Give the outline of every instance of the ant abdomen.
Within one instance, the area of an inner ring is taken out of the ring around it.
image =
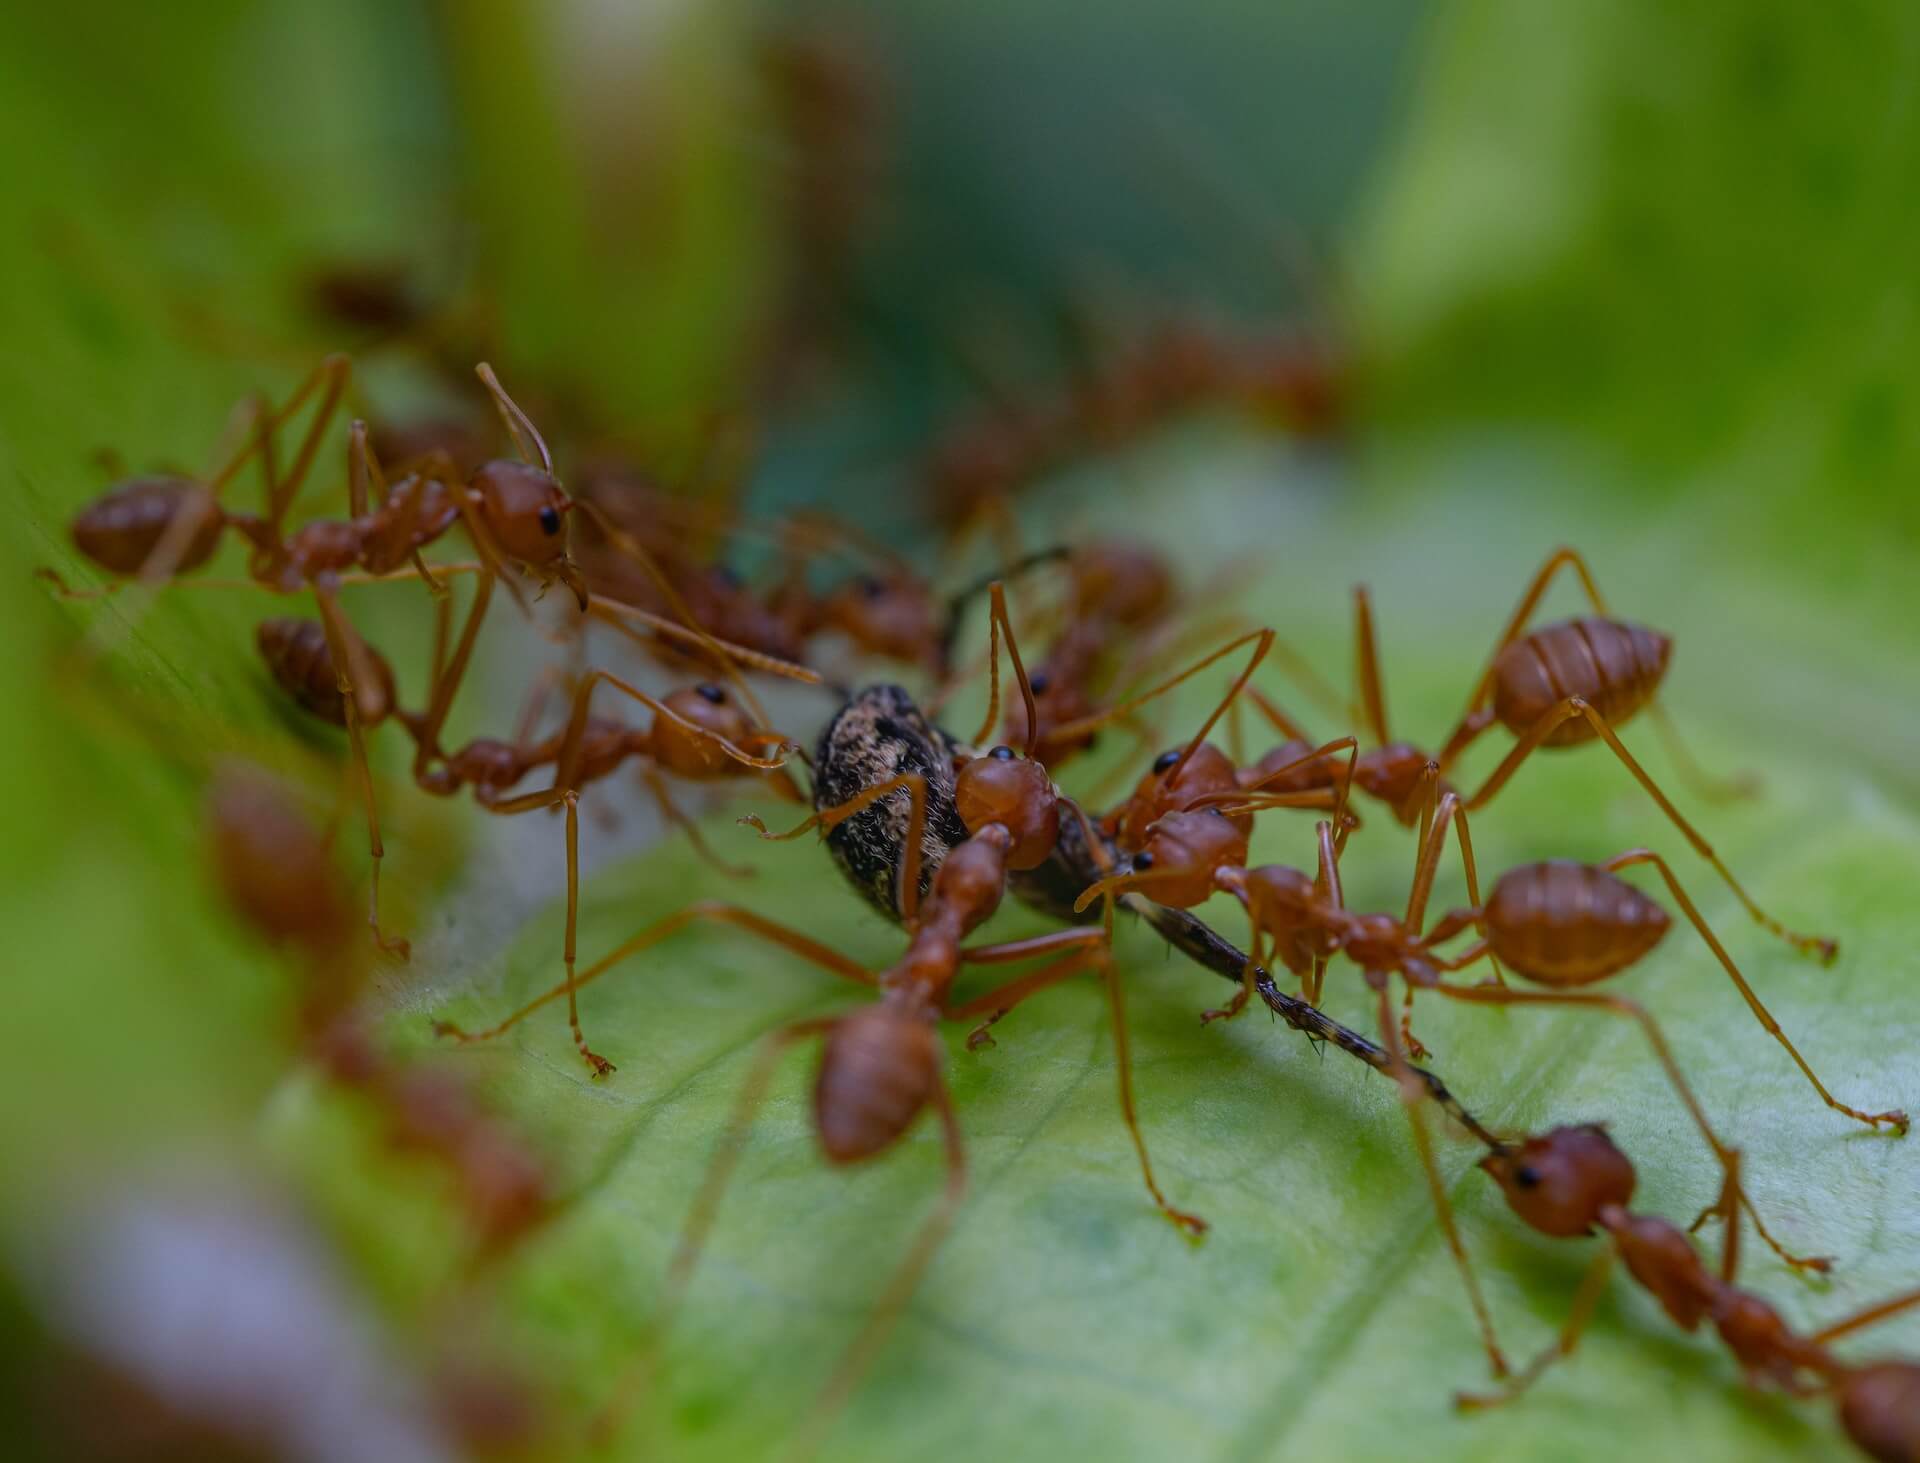
[[[1547,626],[1509,644],[1494,661],[1493,707],[1500,721],[1516,735],[1524,735],[1538,720],[1568,697],[1579,696],[1591,704],[1609,724],[1619,725],[1652,700],[1664,676],[1671,653],[1671,640],[1666,635],[1639,625],[1595,617],[1583,617]],[[1584,718],[1574,717],[1560,724],[1546,737],[1543,746],[1568,746],[1591,740],[1598,734]]]
[[[1484,909],[1493,953],[1525,977],[1549,986],[1570,987],[1594,983],[1636,963],[1660,941],[1671,923],[1667,911],[1640,891],[1604,869],[1563,859],[1520,866],[1500,877]]]
[[[855,1012],[838,1021],[826,1038],[814,1091],[815,1125],[826,1156],[835,1163],[855,1163],[879,1154],[901,1138],[932,1096],[939,1072],[940,1051],[931,1023],[919,1012],[885,1001]]]
[[[315,620],[278,616],[257,625],[256,644],[276,682],[302,709],[334,726],[346,726],[345,702],[323,624]],[[396,693],[391,667],[371,645],[364,647],[367,664],[376,672],[377,688],[360,688],[359,705],[362,722],[377,724],[393,709]]]
[[[198,483],[182,477],[160,476],[130,480],[88,505],[73,521],[71,532],[77,550],[113,575],[130,576],[142,570],[170,527],[183,512],[198,511],[205,514],[174,568],[177,573],[203,565],[216,550],[225,520],[207,490]]]
[[[1920,1454],[1920,1362],[1890,1361],[1865,1366],[1848,1374],[1838,1388],[1837,1404],[1839,1418],[1849,1437],[1861,1450],[1880,1463],[1905,1463]]]

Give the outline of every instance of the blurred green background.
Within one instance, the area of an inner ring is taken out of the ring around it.
[[[1355,363],[1351,434],[1336,443],[1294,443],[1207,416],[1077,467],[1028,502],[1033,541],[1115,527],[1154,538],[1332,672],[1345,666],[1347,586],[1376,587],[1397,725],[1436,736],[1525,577],[1556,542],[1583,546],[1619,612],[1676,634],[1673,711],[1714,766],[1758,770],[1763,797],[1710,812],[1711,835],[1764,901],[1844,942],[1832,972],[1767,948],[1695,863],[1678,867],[1780,1018],[1842,1097],[1915,1107],[1912,890],[1920,873],[1920,296],[1920,12],[1896,2],[1540,5],[1514,0],[822,5],[209,3],[0,14],[0,470],[16,524],[0,579],[6,1039],[0,1073],[0,1237],[10,1259],[5,1405],[30,1449],[76,1457],[33,1370],[55,1281],[46,1241],[204,1164],[291,1215],[409,1376],[451,1325],[507,1367],[539,1405],[522,1450],[562,1457],[646,1333],[671,1243],[759,1031],[843,998],[742,941],[691,936],[588,1006],[619,1076],[590,1085],[552,1022],[503,1049],[446,1058],[538,1139],[562,1176],[562,1214],[476,1292],[463,1283],[446,1195],[379,1145],[367,1115],[290,1068],[291,977],[225,917],[202,868],[200,793],[217,756],[263,759],[326,795],[340,749],[282,714],[250,648],[258,596],[178,589],[87,665],[82,639],[118,609],[54,601],[32,568],[75,569],[65,524],[107,481],[93,456],[201,465],[242,393],[285,390],[341,336],[302,306],[320,267],[385,262],[490,321],[502,371],[564,420],[683,462],[716,413],[754,416],[753,503],[830,505],[937,565],[937,540],[912,473],[932,433],[998,391],[1037,396],[1075,368],[1090,317],[1122,338],[1169,313],[1330,332]],[[1173,1194],[1217,1226],[1191,1251],[1145,1208],[1112,1105],[1111,1046],[1090,988],[1022,1010],[994,1053],[951,1061],[978,1182],[958,1229],[828,1447],[829,1457],[1093,1456],[1549,1458],[1848,1455],[1825,1409],[1742,1392],[1732,1363],[1617,1285],[1583,1353],[1519,1408],[1463,1420],[1447,1399],[1484,1379],[1389,1090],[1258,1018],[1201,1032],[1192,1013],[1219,993],[1136,938],[1127,945],[1144,1117]],[[766,1113],[672,1346],[663,1396],[613,1455],[721,1458],[768,1453],[807,1402],[937,1179],[932,1131],[868,1173],[828,1173],[812,1153],[796,1059]],[[1750,1157],[1757,1199],[1797,1242],[1842,1259],[1824,1288],[1757,1262],[1752,1280],[1795,1319],[1834,1315],[1920,1277],[1911,1144],[1852,1133],[1817,1105],[1681,931],[1631,981]],[[414,799],[386,746],[392,900],[421,957],[378,978],[392,1038],[421,1047],[427,1013],[478,1017],[554,978],[556,834],[534,829],[503,858],[471,809]],[[1580,1021],[1431,1016],[1437,1069],[1496,1127],[1605,1116],[1639,1163],[1648,1207],[1683,1217],[1713,1181],[1637,1039]],[[862,205],[832,271],[796,267],[796,165],[767,76],[770,44],[823,36],[866,82]],[[1680,842],[1597,751],[1533,768],[1484,821],[1484,865]],[[1454,1193],[1513,1351],[1546,1343],[1586,1254],[1527,1236],[1453,1146]],[[751,853],[762,875],[738,896],[880,965],[898,944],[800,843]],[[708,888],[712,876],[675,842],[635,863],[594,860],[580,943],[589,955]],[[834,351],[760,408],[768,341],[788,309],[829,325]],[[425,654],[424,602],[364,592],[354,611],[403,669]],[[1389,908],[1412,857],[1397,833],[1357,843],[1350,891]],[[474,732],[511,713],[526,664],[502,653],[461,713]],[[506,928],[487,881],[536,857]],[[388,402],[428,388],[387,359],[364,378]],[[1275,826],[1264,856],[1303,859],[1302,829]],[[1358,1024],[1365,1005],[1338,974],[1333,1009]],[[331,468],[305,502],[338,511]],[[1913,1318],[1876,1344],[1920,1346]]]

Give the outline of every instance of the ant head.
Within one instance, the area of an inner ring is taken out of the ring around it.
[[[1556,1128],[1542,1136],[1531,1137],[1516,1148],[1506,1148],[1482,1158],[1479,1164],[1500,1186],[1511,1208],[1533,1228],[1552,1237],[1573,1237],[1591,1232],[1608,1206],[1627,1207],[1635,1187],[1635,1172],[1630,1162],[1597,1124]]]
[[[1171,812],[1151,825],[1145,842],[1131,860],[1130,872],[1113,882],[1117,888],[1138,886],[1157,902],[1186,909],[1204,902],[1216,889],[1215,871],[1246,864],[1248,847],[1247,836],[1235,821],[1211,809],[1194,812]]]
[[[969,759],[957,769],[955,805],[969,833],[977,835],[991,823],[1005,827],[1014,841],[1006,859],[1009,870],[1030,870],[1046,860],[1056,844],[1059,821],[1058,796],[1045,767],[1035,760],[1015,757],[1010,748],[998,746],[985,756]]]
[[[551,474],[538,467],[504,458],[484,462],[474,473],[468,485],[478,497],[480,514],[494,543],[510,562],[526,567],[544,580],[560,579],[585,601],[577,570],[568,556],[567,515],[574,505]]]
[[[1139,846],[1153,823],[1167,814],[1189,808],[1208,795],[1236,792],[1239,786],[1232,760],[1212,742],[1202,742],[1182,764],[1183,744],[1163,752],[1138,784],[1122,811],[1119,829],[1123,845]],[[1251,819],[1242,814],[1233,820],[1245,836],[1251,833]]]
[[[857,1010],[837,1022],[827,1036],[813,1093],[816,1130],[827,1159],[838,1164],[856,1162],[882,1153],[903,1136],[930,1099],[938,1078],[940,1047],[926,1012],[905,1001],[884,1000]]]
[[[923,585],[901,574],[884,576],[866,575],[847,581],[828,594],[820,609],[824,626],[841,631],[865,652],[915,663],[926,659],[939,634],[939,613]]]
[[[750,719],[726,686],[710,682],[677,689],[661,699],[680,722],[656,716],[651,734],[650,748],[654,757],[670,772],[690,778],[714,777],[743,767],[713,741],[716,736],[743,748],[755,732]],[[697,731],[679,723],[691,723]]]
[[[1393,742],[1370,750],[1360,755],[1355,764],[1354,781],[1359,788],[1395,809],[1409,825],[1418,819],[1414,796],[1433,758],[1425,751],[1405,742]],[[1441,783],[1435,792],[1436,797],[1447,789]]]
[[[1882,1460],[1910,1459],[1920,1454],[1920,1362],[1888,1361],[1867,1365],[1848,1373],[1838,1386],[1838,1415],[1848,1435],[1867,1456]]]

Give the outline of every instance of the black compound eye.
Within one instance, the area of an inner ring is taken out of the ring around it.
[[[1004,761],[1012,760],[1014,756],[1012,749],[1005,745],[997,745],[988,754],[992,759]]]
[[[558,534],[561,527],[561,517],[559,512],[552,504],[541,507],[538,515],[540,526],[544,533],[550,536]]]
[[[861,593],[870,599],[876,599],[884,595],[888,591],[885,582],[874,576],[869,575],[860,577],[857,583]]]
[[[1514,1179],[1517,1186],[1523,1189],[1531,1189],[1539,1185],[1541,1177],[1537,1170],[1529,1165],[1522,1165],[1515,1170]]]
[[[1147,870],[1152,868],[1154,864],[1153,856],[1147,852],[1141,852],[1135,856],[1132,862],[1132,866],[1135,871]]]
[[[1046,671],[1037,671],[1029,677],[1029,688],[1036,695],[1045,694],[1050,686],[1050,679]]]
[[[1180,749],[1170,749],[1159,756],[1155,761],[1152,768],[1153,772],[1157,774],[1162,774],[1173,768],[1180,758]]]
[[[696,693],[709,702],[717,705],[726,702],[726,692],[724,688],[713,683],[702,683],[696,687]]]

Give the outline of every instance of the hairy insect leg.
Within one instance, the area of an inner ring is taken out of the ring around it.
[[[491,1027],[470,1033],[449,1022],[435,1021],[434,1033],[467,1044],[495,1039],[539,1009],[586,987],[633,956],[662,942],[696,922],[711,922],[746,931],[843,979],[871,988],[875,977],[857,963],[804,934],[743,908],[714,901],[699,901],[646,927],[580,972],[570,985],[564,981],[548,989]]]
[[[1803,934],[1790,929],[1760,908],[1706,840],[1680,812],[1619,739],[1607,720],[1582,697],[1569,697],[1541,716],[1464,806],[1474,812],[1487,804],[1511,778],[1518,767],[1562,724],[1577,717],[1584,718],[1702,858],[1714,868],[1756,922],[1782,940],[1827,964],[1837,955],[1837,943],[1829,938]]]
[[[1721,965],[1761,1026],[1783,1046],[1827,1106],[1873,1128],[1885,1123],[1899,1132],[1908,1131],[1909,1119],[1903,1110],[1867,1113],[1838,1101],[1833,1097],[1755,993],[1680,884],[1664,858],[1650,850],[1641,848],[1619,854],[1599,866],[1610,872],[1640,864],[1651,864],[1659,873],[1676,901]]]
[[[1528,1390],[1551,1365],[1572,1356],[1606,1288],[1615,1256],[1609,1245],[1597,1252],[1581,1281],[1556,1342],[1540,1353],[1495,1394],[1479,1394],[1462,1392],[1455,1395],[1455,1407],[1462,1411],[1485,1410],[1511,1402]]]

